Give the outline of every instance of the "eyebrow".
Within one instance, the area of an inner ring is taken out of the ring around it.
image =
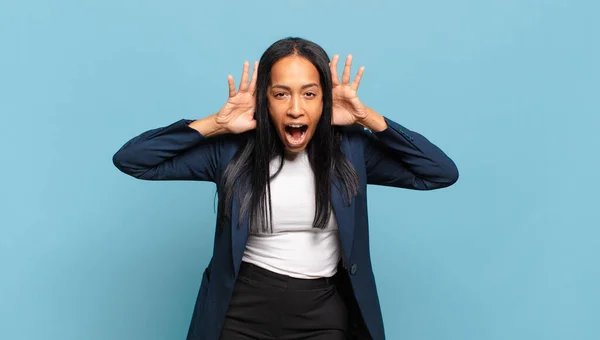
[[[276,84],[271,87],[273,88],[281,88],[286,90],[291,91],[291,88],[287,86],[283,85]],[[310,87],[317,86],[318,88],[318,84],[316,83],[310,83],[302,86],[301,89],[305,89]]]

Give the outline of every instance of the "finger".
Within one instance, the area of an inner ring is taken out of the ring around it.
[[[242,77],[240,82],[239,89],[240,93],[242,91],[246,91],[248,88],[248,79],[249,67],[249,63],[246,61],[245,60],[243,67]]]
[[[236,94],[236,90],[234,80],[232,75],[228,75],[229,96],[230,98],[235,96]]]
[[[337,62],[339,58],[339,56],[338,55],[334,55],[330,63],[330,69],[332,76],[332,83],[334,86],[339,85],[339,77],[337,71]]]
[[[364,66],[361,66],[358,71],[356,76],[353,82],[351,87],[356,91],[357,91],[364,72]]]
[[[257,76],[258,66],[258,61],[255,61],[254,64],[253,72],[249,87],[248,91],[253,95],[256,89]]]
[[[349,84],[350,82],[350,75],[352,60],[352,55],[348,55],[346,59],[346,60],[342,76],[342,84]]]

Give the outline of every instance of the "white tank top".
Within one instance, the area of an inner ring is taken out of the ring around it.
[[[273,232],[256,232],[249,235],[244,255],[243,261],[254,264],[267,270],[297,278],[312,279],[332,276],[336,273],[338,263],[340,259],[340,249],[338,228],[333,211],[327,228],[323,229],[313,228],[312,225],[315,214],[315,198],[314,175],[309,163],[306,151],[293,155],[287,155],[280,173],[270,182]],[[280,160],[276,158],[271,164],[271,174],[278,169]]]

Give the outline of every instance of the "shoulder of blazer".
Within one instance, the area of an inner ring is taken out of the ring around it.
[[[239,149],[243,148],[246,144],[249,138],[249,133],[243,133],[241,134],[228,134],[215,137],[215,142],[219,155],[219,163],[225,166],[229,163]]]
[[[339,131],[342,135],[342,140],[346,139],[349,145],[348,146],[352,149],[359,147],[364,147],[367,142],[368,142],[368,138],[371,133],[368,129],[358,125],[352,125],[350,126],[345,126],[337,127],[337,131]]]

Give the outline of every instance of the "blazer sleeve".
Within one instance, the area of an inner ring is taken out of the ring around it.
[[[453,184],[458,180],[459,174],[457,167],[453,161],[440,149],[421,135],[406,128],[384,116],[388,126],[386,130],[379,132],[368,132],[366,140],[365,153],[367,176],[367,183],[371,184],[405,188],[417,190],[429,190],[447,187]]]
[[[193,120],[186,120],[182,119],[168,126],[147,131],[125,143],[113,156],[113,163],[121,171],[136,178],[146,180],[187,180],[210,181],[215,182],[218,165],[218,138],[214,137],[207,138],[187,125]]]

